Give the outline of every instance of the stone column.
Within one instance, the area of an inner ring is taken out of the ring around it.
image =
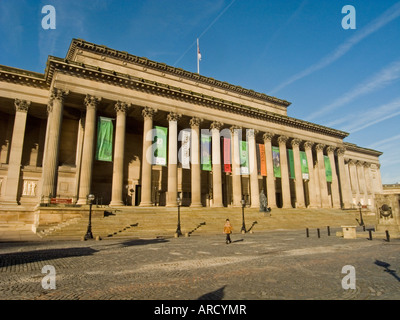
[[[142,110],[142,116],[144,117],[143,140],[142,154],[142,158],[141,189],[141,196],[140,207],[148,207],[153,205],[151,196],[152,168],[152,147],[153,137],[152,133],[153,125],[153,117],[157,110],[147,107]]]
[[[362,190],[363,195],[362,199],[363,199],[362,203],[363,205],[367,205],[368,203],[368,194],[365,177],[364,168],[364,162],[362,161],[357,161],[356,165],[357,167],[357,172],[359,184],[359,188],[361,192]]]
[[[315,143],[308,141],[304,142],[304,146],[306,154],[308,166],[309,176],[308,188],[309,200],[309,207],[312,208],[317,208],[318,206],[316,191],[317,184],[318,182],[315,176],[314,169],[314,162],[312,152],[312,147]]]
[[[177,207],[177,192],[178,190],[177,179],[178,149],[178,133],[177,122],[181,115],[174,113],[170,113],[167,117],[169,124],[168,147],[168,175],[167,196],[167,200],[166,207]]]
[[[345,148],[339,148],[337,151],[338,161],[339,173],[340,183],[340,187],[342,198],[342,204],[345,209],[348,209],[352,207],[352,196],[349,181],[346,172],[346,168],[344,158]]]
[[[220,151],[221,153],[220,144],[220,130],[223,124],[219,122],[214,122],[211,124],[212,140],[212,166],[213,174],[212,172],[213,182],[213,207],[223,207],[222,190],[221,167],[221,156]]]
[[[239,138],[241,138],[241,134],[242,128],[237,126],[233,126],[229,129],[231,130],[231,135],[232,141],[231,139],[232,157],[232,187],[233,203],[233,207],[241,207],[242,192],[241,185],[240,159],[240,151]]]
[[[295,172],[295,178],[296,200],[296,208],[305,208],[304,191],[302,173],[301,169],[300,152],[299,146],[302,140],[298,139],[293,139],[291,142],[293,153]]]
[[[316,147],[319,175],[319,183],[321,198],[321,202],[322,208],[331,208],[331,203],[329,199],[328,194],[326,175],[323,150],[324,150],[325,146],[324,144],[317,144]]]
[[[364,167],[364,174],[366,182],[366,185],[368,193],[368,198],[372,199],[371,200],[371,204],[370,207],[373,208],[375,208],[374,198],[375,198],[374,192],[372,184],[372,180],[370,168],[371,167],[371,163],[365,162]],[[368,205],[368,202],[367,203]]]
[[[1,201],[6,204],[18,205],[18,191],[20,183],[21,166],[21,162],[23,149],[27,115],[31,103],[30,101],[15,99],[14,104],[16,111],[14,123],[14,127],[12,135],[12,139],[7,176],[7,180],[4,197],[3,196],[4,201]]]
[[[45,162],[42,174],[42,194],[44,202],[50,202],[49,195],[56,196],[56,186],[58,167],[59,146],[63,114],[64,102],[65,97],[69,94],[69,91],[63,91],[63,90],[54,88],[52,91],[48,107],[48,117],[49,125],[47,133],[48,134],[45,153]]]
[[[249,160],[250,182],[250,186],[251,208],[259,208],[260,204],[259,197],[260,197],[259,193],[258,173],[257,168],[256,145],[256,140],[255,138],[258,131],[254,130],[255,129],[251,129],[246,131],[249,147]]]
[[[191,207],[202,207],[201,198],[201,177],[200,154],[200,125],[202,121],[200,118],[194,117],[190,120],[191,132],[191,184]]]
[[[360,201],[360,193],[359,189],[357,173],[356,166],[356,161],[352,159],[350,159],[348,163],[349,167],[349,171],[351,183],[352,192],[353,198],[355,198],[355,204],[353,200],[353,202],[356,206]]]
[[[281,179],[282,190],[283,206],[282,208],[292,208],[291,199],[290,189],[289,172],[287,156],[287,152],[286,143],[289,137],[285,136],[280,136],[278,139],[280,154]]]
[[[81,162],[81,168],[79,187],[79,196],[77,204],[82,205],[87,203],[87,197],[91,192],[92,171],[93,167],[94,153],[95,138],[96,126],[96,109],[101,99],[93,96],[87,95],[84,101],[86,108],[85,127],[84,136],[82,157]]]
[[[327,149],[327,154],[329,158],[331,166],[332,174],[331,193],[332,191],[332,206],[337,209],[341,208],[340,196],[339,189],[339,183],[337,174],[336,169],[335,156],[334,154],[336,147],[332,146],[328,146]]]
[[[111,199],[110,206],[120,206],[124,205],[123,197],[124,183],[124,160],[125,142],[126,120],[126,113],[130,105],[124,102],[119,101],[115,104],[116,118],[116,128],[115,137],[114,158],[113,170],[112,185],[112,195]]]
[[[265,133],[263,136],[264,144],[265,148],[266,164],[267,176],[266,181],[268,206],[272,208],[276,208],[277,207],[276,202],[276,194],[275,181],[273,165],[272,146],[272,145],[271,141],[274,135],[275,134],[269,133]]]

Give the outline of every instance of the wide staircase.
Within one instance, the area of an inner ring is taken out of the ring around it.
[[[94,238],[106,239],[125,238],[141,238],[174,237],[177,229],[178,221],[178,208],[157,207],[153,208],[125,207],[121,208],[105,208],[105,213],[103,217],[92,217],[91,227]],[[285,229],[325,228],[329,226],[333,228],[345,225],[358,225],[359,214],[358,210],[308,209],[273,209],[270,216],[266,216],[257,209],[244,208],[244,214],[246,232],[256,232]],[[229,217],[235,233],[240,233],[242,226],[242,208],[194,208],[180,207],[180,216],[182,236],[195,236],[205,234],[222,234],[224,222]],[[88,223],[88,214],[86,213],[80,218],[76,218],[63,223],[43,228],[38,234],[42,238],[47,240],[58,239],[82,240],[87,231]],[[375,214],[364,212],[363,219],[366,225],[375,226]]]

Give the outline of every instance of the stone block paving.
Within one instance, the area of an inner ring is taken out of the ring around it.
[[[296,299],[337,300],[362,299],[395,300],[400,299],[400,239],[394,239],[389,242],[381,239],[367,240],[367,238],[345,239],[336,236],[333,229],[330,237],[321,229],[321,239],[312,229],[308,239],[304,230],[282,230],[248,234],[233,233],[233,243],[226,245],[224,235],[195,235],[189,238],[117,239],[98,241],[48,241],[16,243],[0,243],[0,300],[77,300],[119,300],[123,299],[150,300],[290,300]],[[354,266],[356,274],[356,289],[342,289],[342,268],[346,265]],[[49,264],[55,268],[56,289],[42,289],[42,280],[47,274],[42,273],[42,267]]]

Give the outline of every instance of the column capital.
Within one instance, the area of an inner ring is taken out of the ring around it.
[[[47,108],[47,112],[50,113],[51,113],[53,108],[53,104],[54,100],[56,100],[62,103],[63,102],[64,102],[65,97],[69,95],[70,91],[69,90],[65,90],[54,88],[53,88],[51,92],[49,102]]]
[[[210,129],[212,130],[217,129],[215,130],[220,130],[222,128],[223,124],[223,123],[216,121],[215,121],[211,123]]]
[[[242,130],[242,127],[235,125],[234,125],[229,128],[232,134],[236,131]]]
[[[364,161],[358,161],[360,160],[356,161],[356,166],[359,166],[360,167],[364,165]]]
[[[263,135],[263,139],[264,141],[268,141],[270,142],[274,136],[274,134],[270,132],[265,133]]]
[[[98,105],[102,99],[103,98],[99,97],[93,96],[88,94],[88,96],[87,94],[84,100],[84,103],[87,109],[95,109]]]
[[[278,137],[278,143],[281,144],[286,144],[286,143],[289,138],[287,136],[283,135],[282,135]]]
[[[31,104],[31,101],[22,100],[18,99],[15,99],[14,104],[15,108],[17,112],[23,112],[27,113],[29,108]]]
[[[327,149],[327,153],[334,153],[336,149],[336,147],[334,146],[328,145],[326,151]]]
[[[193,117],[190,121],[190,123],[189,121],[191,127],[199,127],[201,123],[204,120],[202,119],[197,117]]]
[[[246,137],[251,138],[255,138],[259,131],[260,130],[252,129],[247,129],[246,132]]]
[[[299,146],[302,140],[298,139],[299,138],[296,138],[292,139],[291,143],[292,147]]]
[[[370,168],[371,167],[371,163],[367,162],[363,162],[365,163],[363,164],[365,168]]]
[[[348,159],[347,162],[349,165],[355,165],[356,164],[356,160],[352,159]]]
[[[152,119],[155,114],[157,111],[158,110],[148,107],[144,107],[144,109],[142,111],[142,115],[145,119],[148,118]]]
[[[172,112],[167,115],[167,119],[169,122],[172,121],[178,121],[182,116],[183,115],[173,112]]]
[[[339,156],[343,156],[345,154],[346,148],[344,147],[339,147],[337,150],[337,155]]]
[[[131,104],[125,102],[119,101],[117,101],[114,108],[117,114],[120,113],[126,113],[126,112],[131,106]]]
[[[323,151],[326,145],[321,143],[318,143],[315,147],[316,150],[319,151]]]
[[[307,140],[304,144],[305,151],[306,150],[311,150],[314,144],[314,142],[308,141]]]

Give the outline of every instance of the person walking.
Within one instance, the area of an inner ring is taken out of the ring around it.
[[[224,224],[224,229],[223,233],[227,234],[226,235],[226,244],[228,244],[232,242],[230,236],[232,232],[233,228],[231,224],[230,223],[229,219],[226,219],[225,226]]]

